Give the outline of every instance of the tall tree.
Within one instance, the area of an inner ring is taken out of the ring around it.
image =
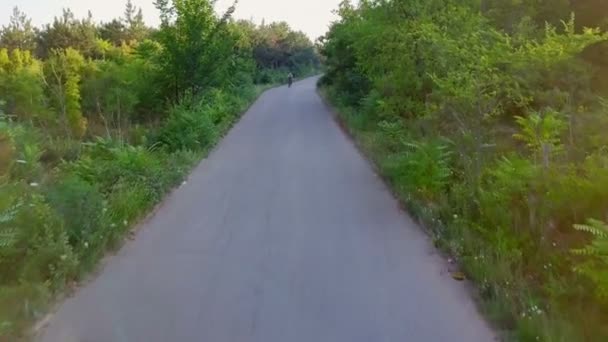
[[[92,14],[89,12],[87,17],[81,20],[76,19],[72,11],[68,9],[64,9],[60,17],[55,17],[53,23],[45,26],[38,36],[38,54],[42,57],[47,57],[53,49],[66,49],[70,47],[77,50],[86,56],[92,56],[96,48],[97,28],[93,21]]]
[[[214,1],[206,0],[158,0],[154,3],[160,12],[161,24],[159,35],[159,41],[164,46],[162,61],[165,75],[171,75],[171,79],[167,79],[167,84],[172,90],[174,100],[178,100],[186,93],[196,94],[207,87],[217,85],[229,77],[225,70],[231,63],[233,56],[234,40],[227,28],[226,24],[234,11],[236,1],[221,18],[216,16],[213,7]]]
[[[35,29],[31,23],[31,19],[27,17],[25,13],[21,12],[18,7],[14,7],[8,26],[4,26],[0,32],[0,46],[4,47],[10,50],[16,49],[32,51],[36,48],[36,34]]]
[[[108,41],[115,45],[120,45],[123,41],[127,40],[126,32],[127,30],[122,20],[118,19],[113,19],[112,21],[104,23],[100,25],[99,30],[100,37],[104,40]]]
[[[124,16],[124,20],[127,33],[128,40],[135,40],[140,41],[144,39],[147,35],[149,31],[144,22],[142,9],[134,6],[131,0],[128,0],[126,4]]]
[[[86,132],[87,122],[83,116],[81,109],[81,96],[80,91],[81,71],[85,64],[83,56],[77,51],[71,48],[64,50],[52,50],[48,60],[44,66],[45,82],[50,95],[53,106],[59,115],[59,123],[63,128],[67,136],[74,138],[82,138]]]

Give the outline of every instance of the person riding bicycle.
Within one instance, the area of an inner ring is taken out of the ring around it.
[[[293,83],[294,75],[290,72],[287,77],[288,79],[288,87],[291,87],[292,83]]]

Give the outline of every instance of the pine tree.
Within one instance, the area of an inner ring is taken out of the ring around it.
[[[8,25],[3,27],[0,33],[0,47],[4,47],[10,50],[16,49],[32,51],[36,49],[36,33],[30,19],[24,13],[20,11],[18,7],[14,7],[10,20]]]

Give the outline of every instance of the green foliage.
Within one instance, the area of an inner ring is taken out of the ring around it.
[[[5,49],[0,48],[0,91],[5,94],[9,94],[12,96],[5,98],[4,110],[6,113],[17,116],[20,120],[46,120],[48,115],[45,106],[46,101],[42,79],[42,69],[41,64],[38,60],[33,59],[30,52],[18,49],[13,49],[10,53]]]
[[[36,49],[36,33],[30,19],[15,6],[8,25],[3,27],[0,31],[0,46],[6,47],[9,50],[17,49],[22,50],[26,50],[31,52]]]
[[[230,78],[230,65],[234,57],[232,50],[234,43],[234,38],[226,28],[226,24],[235,7],[230,8],[223,18],[217,17],[214,11],[213,2],[206,0],[160,0],[155,3],[161,15],[161,28],[158,34],[159,41],[163,46],[161,61],[163,74],[170,77],[165,80],[168,94],[172,94],[174,100],[179,101],[187,94],[196,95],[211,85],[224,83],[226,78]]]
[[[164,147],[171,151],[175,151],[183,149],[196,150],[209,146],[216,140],[216,134],[210,113],[206,112],[200,108],[193,110],[186,108],[185,105],[178,105],[171,110],[171,113],[166,123],[160,132],[157,141]]]
[[[97,29],[90,13],[87,18],[79,20],[75,18],[74,13],[68,9],[64,9],[60,17],[55,17],[52,24],[44,26],[38,34],[37,54],[42,57],[47,57],[51,55],[54,50],[64,50],[71,48],[88,57],[94,55],[96,45],[97,33]]]
[[[0,272],[2,276],[2,286],[15,285],[22,281],[49,281],[52,287],[62,286],[64,281],[73,274],[77,260],[70,246],[61,221],[56,215],[40,194],[27,194],[26,185],[12,184],[4,184],[0,189],[3,193],[0,211],[8,218],[1,223],[3,232],[12,231],[11,241],[0,249]]]
[[[444,190],[449,181],[451,174],[450,163],[451,153],[446,145],[438,142],[426,142],[407,142],[403,144],[405,152],[397,157],[391,164],[387,166],[387,172],[394,174],[394,181],[399,184],[403,184],[409,192],[415,193],[422,198],[430,199]]]
[[[236,24],[244,30],[248,30],[251,41],[252,53],[257,66],[256,83],[264,83],[283,82],[287,73],[292,72],[296,77],[307,74],[319,68],[320,62],[313,45],[309,38],[303,33],[299,31],[293,31],[286,22],[272,23],[268,25],[264,24],[256,26],[249,22],[241,21]]]
[[[110,42],[116,46],[119,46],[124,43],[129,43],[138,41],[142,41],[149,36],[150,30],[145,24],[143,20],[143,14],[141,8],[138,9],[130,0],[126,1],[124,16],[118,19],[114,19],[106,23],[101,24],[99,28],[99,34],[102,39]]]
[[[7,123],[0,117],[0,181],[4,180],[8,175],[14,162],[15,147],[14,144],[14,134]]]
[[[515,134],[514,138],[525,142],[527,146],[537,157],[542,157],[544,167],[549,167],[549,161],[551,156],[562,151],[561,137],[566,125],[564,121],[559,118],[557,111],[549,110],[542,114],[536,113],[532,113],[527,117],[516,116],[516,122],[521,128],[521,133]]]
[[[597,296],[605,301],[608,299],[608,225],[601,221],[593,219],[588,219],[587,224],[578,224],[574,225],[574,229],[591,234],[593,238],[592,243],[583,248],[579,249],[574,249],[573,253],[584,257],[586,260],[575,268],[576,271],[590,279],[595,284]]]
[[[90,240],[92,235],[100,228],[101,224],[100,218],[102,214],[103,200],[101,194],[91,185],[83,180],[73,176],[70,176],[54,184],[49,188],[47,197],[50,204],[65,221],[65,230],[70,243],[74,247],[79,247],[85,242]]]
[[[80,84],[81,76],[80,72],[85,63],[84,59],[80,53],[73,49],[69,48],[65,50],[53,50],[49,59],[45,65],[45,77],[46,81],[54,108],[60,116],[59,123],[69,137],[79,138],[83,137],[86,131],[87,123],[81,112],[80,96]]]

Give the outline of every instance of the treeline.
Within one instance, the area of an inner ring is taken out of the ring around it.
[[[265,85],[283,82],[289,70],[300,77],[315,71],[320,64],[312,42],[302,33],[293,31],[283,23],[256,26],[250,22],[232,20],[233,7],[220,16],[214,12],[213,0],[160,0],[155,3],[161,14],[161,27],[151,28],[144,24],[142,12],[128,1],[123,16],[107,23],[96,23],[91,15],[79,20],[67,9],[49,25],[35,28],[26,15],[15,9],[9,24],[0,30],[0,340],[16,340],[32,320],[40,318],[54,293],[63,290],[95,264],[107,249],[118,246],[125,233],[174,186],[180,183],[189,170],[227,130]]]
[[[77,51],[85,58],[100,59],[105,57],[110,47],[130,46],[137,45],[147,40],[158,41],[162,35],[162,30],[146,26],[142,12],[128,0],[123,16],[104,23],[96,23],[90,11],[86,18],[78,19],[70,9],[64,9],[61,15],[54,18],[53,22],[42,27],[34,27],[27,15],[15,7],[8,24],[0,30],[0,46],[10,51],[17,49],[23,51],[27,50],[36,58],[47,59],[54,50],[71,48]],[[238,38],[241,47],[251,51],[258,72],[253,79],[258,83],[269,82],[278,79],[279,72],[285,74],[291,71],[297,75],[303,75],[320,68],[320,63],[314,45],[304,33],[292,30],[286,22],[279,22],[259,25],[247,20],[229,20],[226,25]]]
[[[605,66],[606,36],[606,28],[607,12],[603,1],[366,0],[355,6],[346,1],[339,7],[339,19],[321,41],[327,72],[319,85],[341,110],[343,118],[404,202],[430,228],[437,243],[455,256],[467,275],[478,284],[484,310],[493,321],[506,330],[505,338],[520,341],[608,341],[608,224],[608,107]]]

